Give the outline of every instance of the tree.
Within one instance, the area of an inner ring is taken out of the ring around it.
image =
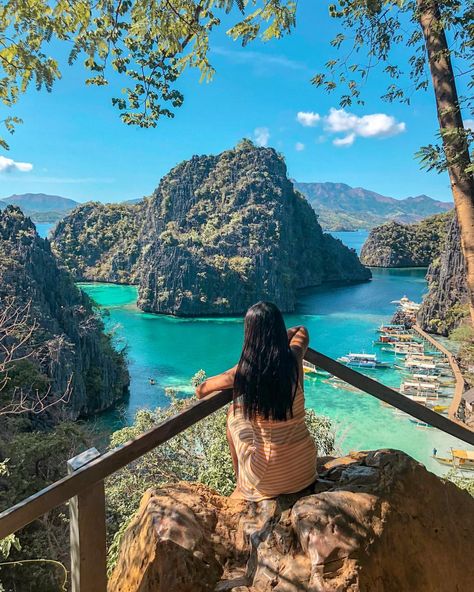
[[[24,304],[19,303],[15,297],[7,297],[0,300],[0,418],[15,415],[24,414],[30,416],[42,414],[54,406],[69,402],[72,391],[72,374],[63,393],[53,393],[47,376],[39,371],[39,366],[45,357],[44,347],[38,343],[37,336],[40,331],[38,323],[31,315],[31,300]],[[48,347],[48,356],[56,355],[57,342],[51,341]]]
[[[113,104],[118,108],[125,123],[153,128],[160,117],[173,117],[173,110],[182,104],[183,96],[173,85],[187,67],[198,68],[202,79],[210,79],[214,71],[208,57],[210,33],[221,24],[219,16],[235,11],[239,17],[228,33],[246,43],[260,35],[264,40],[281,36],[294,25],[296,3],[292,0],[76,0],[72,2],[68,0],[30,0],[26,2],[3,2],[0,6],[0,99],[7,108],[13,107],[20,97],[31,85],[51,91],[54,83],[61,75],[58,57],[48,55],[52,47],[66,46],[68,50],[68,63],[72,64],[80,58],[84,59],[84,66],[91,74],[86,83],[90,85],[107,85],[111,76],[117,74],[133,85],[124,89],[123,96],[112,99]],[[13,133],[20,119],[14,116],[8,116],[1,120],[8,132]],[[0,146],[7,150],[8,144],[0,138]]]
[[[418,156],[423,167],[429,170],[448,171],[457,215],[461,231],[462,248],[466,260],[470,303],[471,319],[474,323],[474,179],[469,147],[474,138],[473,131],[464,127],[461,108],[472,111],[474,103],[473,96],[458,97],[453,59],[458,63],[458,77],[469,75],[468,90],[474,89],[474,4],[460,0],[339,0],[338,4],[330,7],[331,16],[340,20],[342,28],[352,32],[349,53],[343,57],[329,60],[326,65],[326,72],[314,76],[313,83],[331,92],[343,86],[345,91],[340,100],[341,106],[362,103],[360,83],[367,79],[372,69],[380,65],[390,80],[383,98],[389,101],[401,101],[409,105],[412,93],[429,88],[428,65],[436,103],[442,147],[431,144],[420,149]],[[407,71],[403,71],[396,51],[402,45],[413,49],[407,64]],[[338,50],[349,40],[341,31],[331,43]],[[362,53],[368,61],[362,64],[352,56]],[[401,86],[400,81],[409,81],[408,87]]]

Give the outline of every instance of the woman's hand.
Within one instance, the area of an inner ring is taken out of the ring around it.
[[[225,390],[233,387],[235,374],[237,367],[237,365],[223,373],[213,377],[211,377],[196,387],[196,395],[199,400],[214,392],[221,390]]]

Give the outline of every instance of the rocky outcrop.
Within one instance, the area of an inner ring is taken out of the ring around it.
[[[119,218],[121,227],[132,228],[130,216],[134,217],[133,227],[125,239],[116,229],[118,222],[110,219],[110,206],[86,206],[78,209],[58,226],[53,239],[56,252],[77,277],[110,281],[130,281],[139,283],[139,307],[146,311],[185,316],[235,314],[242,313],[252,304],[261,299],[273,300],[284,311],[292,311],[295,305],[297,290],[330,281],[351,282],[368,280],[372,275],[360,263],[355,253],[331,237],[323,234],[313,210],[288,179],[284,160],[272,148],[259,148],[244,140],[236,148],[215,156],[197,156],[179,165],[163,178],[153,196],[136,206],[124,206]],[[100,231],[110,237],[110,245],[98,245],[95,231],[92,236],[89,231],[91,217],[102,219]],[[85,238],[92,242],[92,256]]]
[[[452,218],[452,213],[435,215],[416,224],[403,224],[395,222],[390,222],[377,227],[372,230],[362,248],[361,255],[361,261],[367,266],[392,268],[401,267],[428,267],[440,254],[445,241],[448,227]]]
[[[340,459],[328,460],[321,466],[320,477],[314,486],[301,493],[255,504],[222,497],[204,486],[186,483],[148,491],[143,498],[139,509],[124,535],[118,562],[109,583],[109,592],[302,592],[398,592],[403,591],[430,592],[460,592],[471,588],[474,575],[474,538],[474,499],[466,492],[428,472],[424,467],[400,451],[380,450],[371,452],[355,453]]]
[[[461,242],[459,226],[454,216],[450,225],[445,243],[440,256],[430,265],[427,275],[429,290],[427,295],[424,299],[418,315],[418,322],[423,329],[427,331],[444,335],[448,335],[468,313],[467,307],[468,297],[466,267],[461,248]]]
[[[59,415],[61,419],[85,416],[107,409],[125,396],[128,390],[129,378],[124,356],[114,349],[101,321],[94,312],[91,300],[76,287],[68,273],[60,267],[50,248],[48,241],[40,238],[30,220],[16,207],[10,206],[0,213],[0,306],[3,310],[9,302],[14,302],[16,308],[29,307],[27,324],[36,326],[32,336],[19,351],[24,360],[20,363],[23,380],[38,384],[49,394],[45,403],[62,399],[63,393],[68,393],[60,405],[51,407],[50,413]],[[3,398],[9,394],[7,387],[2,393]],[[21,339],[21,335],[12,335],[11,339]],[[10,380],[14,381],[14,371]]]
[[[132,284],[137,282],[138,269],[137,264],[140,254],[139,237],[144,218],[144,201],[137,205],[129,204],[102,204],[95,201],[78,206],[71,214],[64,217],[56,226],[53,237],[55,253],[77,281],[85,280]]]

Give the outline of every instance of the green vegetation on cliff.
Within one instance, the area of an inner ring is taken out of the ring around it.
[[[361,261],[366,265],[376,267],[427,267],[439,256],[445,243],[448,228],[453,216],[452,211],[447,213],[435,215],[415,224],[402,224],[395,222],[390,222],[377,227],[371,231],[367,240],[364,244],[361,253]]]
[[[145,202],[136,205],[128,204],[104,204],[96,202],[89,202],[80,206],[60,221],[54,231],[54,251],[76,280],[107,281],[117,283],[137,283],[137,261],[140,254],[139,235],[144,219]]]
[[[136,205],[111,205],[89,204],[78,208],[57,226],[53,238],[53,249],[76,278],[120,282],[135,282],[139,284],[139,306],[145,311],[187,316],[238,314],[260,299],[272,300],[284,311],[294,310],[297,290],[331,281],[364,281],[371,277],[370,272],[361,265],[355,253],[330,236],[323,234],[313,210],[288,179],[284,159],[272,148],[258,148],[245,139],[236,148],[214,156],[197,156],[178,165],[163,178],[152,197]]]

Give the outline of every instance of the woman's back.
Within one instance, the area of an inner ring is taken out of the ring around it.
[[[294,493],[310,485],[316,478],[316,448],[305,423],[304,396],[303,387],[299,384],[293,404],[293,416],[285,421],[266,419],[257,417],[251,420],[245,418],[242,407],[237,404],[229,413],[228,425],[231,432],[239,461],[238,486],[238,496],[253,501],[271,498],[284,493]]]

